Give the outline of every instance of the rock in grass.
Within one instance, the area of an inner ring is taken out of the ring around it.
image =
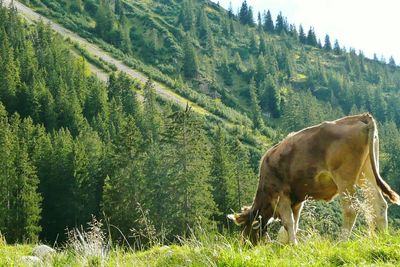
[[[49,256],[54,253],[55,253],[55,250],[52,248],[46,245],[39,245],[35,247],[32,252],[32,255],[37,257],[41,259],[45,259],[44,258]]]
[[[29,266],[42,266],[42,261],[39,257],[35,256],[23,256],[19,259],[21,259],[21,263],[25,264]]]

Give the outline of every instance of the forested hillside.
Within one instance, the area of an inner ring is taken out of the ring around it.
[[[307,31],[292,24],[281,14],[274,20],[269,11],[254,20],[252,9],[244,2],[238,14],[205,0],[113,1],[76,0],[72,1],[22,1],[107,50],[111,54],[209,111],[213,116],[198,114],[189,107],[183,109],[157,98],[150,80],[144,85],[122,73],[111,73],[107,85],[91,74],[84,58],[78,57],[71,52],[72,46],[42,23],[30,27],[21,20],[14,9],[0,8],[0,174],[1,189],[0,230],[8,241],[64,240],[66,229],[87,223],[93,214],[99,218],[107,218],[115,240],[122,240],[121,231],[130,241],[141,240],[142,244],[151,243],[148,233],[166,241],[175,241],[176,237],[189,234],[192,227],[200,223],[205,229],[221,230],[227,227],[225,214],[251,202],[256,189],[258,160],[266,148],[290,132],[325,120],[366,111],[372,112],[380,123],[382,176],[399,192],[400,186],[398,177],[400,145],[400,71],[392,58],[388,64],[382,60],[366,58],[361,51],[343,49],[336,40],[332,46],[328,35],[322,44],[316,39],[313,27]],[[390,208],[392,223],[400,216],[399,210]],[[107,72],[113,69],[98,62]],[[136,97],[137,92],[143,95],[143,102]]]
[[[121,74],[112,75],[107,85],[91,75],[82,59],[74,57],[60,36],[53,34],[47,26],[42,24],[27,28],[14,10],[9,11],[1,6],[0,20],[1,30],[0,98],[1,130],[0,138],[1,174],[1,232],[9,242],[28,240],[36,241],[39,234],[42,240],[63,240],[67,227],[71,228],[89,222],[92,214],[101,218],[104,213],[127,237],[132,235],[131,230],[139,232],[144,224],[137,221],[146,213],[158,231],[168,238],[183,234],[189,226],[193,226],[201,217],[205,225],[213,216],[228,212],[227,207],[239,208],[237,201],[247,202],[251,200],[252,190],[245,190],[244,181],[255,187],[256,176],[251,166],[248,149],[234,136],[227,137],[223,127],[209,125],[189,108],[181,110],[167,104],[162,107],[158,104],[150,81],[144,85],[140,85]],[[144,102],[138,103],[134,90],[143,90]]]
[[[238,14],[225,10],[211,2],[202,0],[138,1],[109,1],[103,0],[98,3],[93,1],[35,1],[37,10],[54,18],[68,27],[97,42],[105,41],[115,49],[114,53],[124,53],[126,60],[132,60],[134,67],[146,69],[153,78],[159,80],[168,80],[171,86],[184,95],[190,95],[191,88],[214,99],[207,98],[208,102],[220,101],[226,105],[247,114],[256,128],[264,129],[264,125],[274,127],[282,128],[286,131],[297,129],[314,122],[318,122],[321,118],[307,119],[305,107],[299,107],[297,114],[291,114],[293,120],[301,121],[301,125],[294,125],[287,128],[274,124],[276,118],[285,118],[290,111],[285,112],[285,103],[305,100],[311,92],[311,103],[325,103],[322,108],[325,112],[310,112],[314,114],[327,112],[331,117],[368,110],[374,113],[381,122],[391,120],[399,123],[397,104],[399,100],[397,92],[400,82],[399,71],[392,57],[389,64],[376,58],[372,60],[365,57],[361,51],[342,48],[337,40],[331,41],[328,34],[322,43],[316,39],[314,28],[306,29],[292,24],[280,13],[275,20],[269,12],[253,16],[252,9],[244,2]]]

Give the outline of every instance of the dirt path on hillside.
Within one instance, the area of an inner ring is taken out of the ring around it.
[[[53,30],[59,33],[66,38],[70,38],[73,42],[77,43],[91,54],[111,64],[115,65],[118,71],[124,72],[130,76],[144,83],[147,81],[148,77],[141,73],[129,67],[119,60],[117,60],[99,47],[91,43],[69,30],[58,24],[39,14],[28,7],[17,1],[7,0],[3,0],[4,5],[7,6],[12,2],[20,15],[29,21],[34,22],[41,20],[45,23],[50,25]],[[165,88],[161,83],[154,82],[155,91],[163,98],[174,102],[181,106],[185,107],[187,103],[196,107],[195,109],[199,112],[208,114],[209,112],[171,91]],[[89,63],[91,70],[101,79],[105,81],[108,77],[106,73],[95,66]]]

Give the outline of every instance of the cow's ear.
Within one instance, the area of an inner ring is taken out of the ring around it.
[[[235,213],[236,214],[231,214],[227,215],[227,218],[231,220],[237,225],[241,225],[246,222],[245,221],[243,217],[239,214]]]

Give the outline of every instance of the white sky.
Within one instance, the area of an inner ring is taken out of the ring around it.
[[[255,21],[256,20],[258,11],[270,10],[275,23],[277,14],[281,11],[285,17],[287,17],[289,23],[295,23],[297,28],[301,23],[306,33],[311,25],[314,27],[317,37],[321,39],[322,45],[324,40],[325,34],[329,34],[333,46],[334,39],[338,39],[341,46],[345,45],[348,50],[350,46],[357,50],[362,50],[366,56],[372,58],[375,52],[380,60],[382,54],[387,61],[393,55],[398,66],[400,62],[400,1],[396,0],[285,0],[247,0],[248,5],[253,7]],[[227,9],[231,1],[235,14],[243,1],[244,0],[212,0]]]

